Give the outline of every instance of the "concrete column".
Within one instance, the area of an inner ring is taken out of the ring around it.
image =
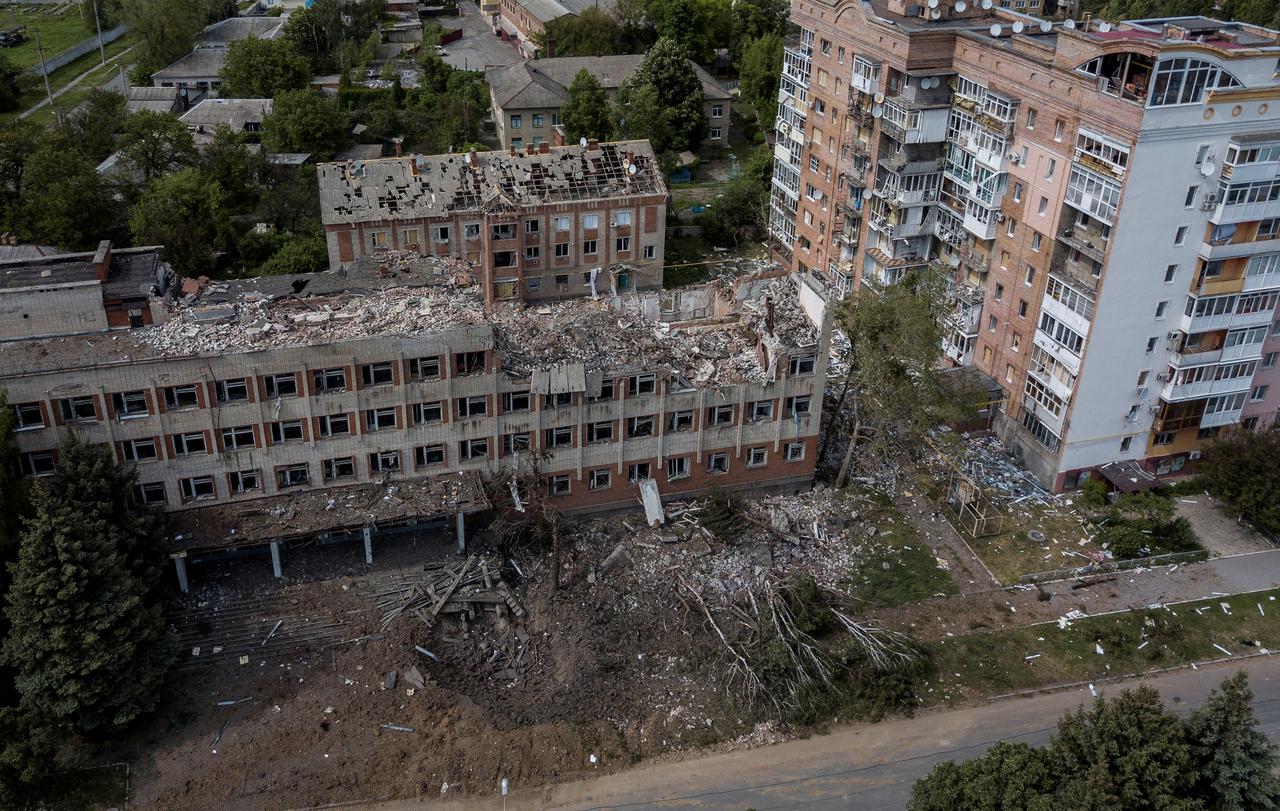
[[[363,539],[366,564],[372,564],[373,560],[372,551],[372,531],[370,527],[365,527],[363,530]]]
[[[280,546],[279,541],[270,541],[270,549],[272,561],[273,573],[274,578],[279,579],[283,577],[282,572],[280,550]]]
[[[189,593],[189,583],[186,565],[186,553],[184,552],[173,556],[178,581],[181,593]]]
[[[466,551],[466,543],[464,515],[461,511],[456,514],[456,535],[457,551],[461,553]]]

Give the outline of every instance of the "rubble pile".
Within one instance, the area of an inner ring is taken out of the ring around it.
[[[1003,443],[994,434],[958,434],[960,442],[960,456],[952,462],[955,469],[975,480],[983,489],[985,496],[993,501],[1014,504],[1029,502],[1040,504],[1049,504],[1057,501],[1057,497],[1043,488],[1033,476],[1009,455]]]

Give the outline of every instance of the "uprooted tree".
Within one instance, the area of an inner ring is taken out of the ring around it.
[[[930,265],[908,273],[894,285],[866,283],[839,307],[836,320],[848,341],[839,363],[845,371],[843,380],[836,384],[835,402],[825,432],[821,460],[833,435],[847,436],[848,444],[835,484],[843,487],[855,460],[873,460],[883,463],[922,441],[927,431],[955,413],[956,402],[938,386],[936,376],[943,362],[943,334],[952,307],[947,290],[947,279],[940,267]]]
[[[496,505],[511,505],[498,507],[489,528],[501,549],[506,550],[525,545],[550,547],[552,552],[552,582],[555,589],[560,589],[562,516],[552,502],[552,484],[543,473],[543,465],[551,455],[548,451],[527,450],[523,466],[518,464],[514,473],[493,483],[492,501]]]

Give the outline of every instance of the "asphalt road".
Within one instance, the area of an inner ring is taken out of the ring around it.
[[[914,718],[840,728],[831,734],[754,749],[621,772],[592,780],[512,793],[506,807],[514,811],[541,809],[584,811],[599,809],[715,809],[730,810],[804,809],[816,811],[898,809],[904,808],[913,783],[941,760],[973,758],[1001,739],[1041,744],[1047,741],[1060,714],[1092,699],[1087,688],[1000,701],[982,706],[925,713]],[[1274,740],[1280,740],[1280,657],[1264,657],[1233,663],[1181,670],[1143,681],[1158,688],[1167,703],[1182,713],[1199,704],[1213,686],[1240,667],[1249,670],[1255,697],[1254,707],[1263,729]],[[486,811],[503,808],[500,796],[480,800],[428,803],[425,807],[448,811]],[[423,808],[424,804],[407,802],[378,805],[380,809]],[[1114,693],[1134,682],[1098,686],[1099,694]]]
[[[471,0],[464,0],[460,4],[463,34],[461,38],[445,46],[447,54],[442,61],[456,68],[481,71],[490,66],[505,66],[521,60],[521,56],[516,49],[493,34],[488,15],[483,14]],[[443,22],[452,26],[452,21],[445,18]]]

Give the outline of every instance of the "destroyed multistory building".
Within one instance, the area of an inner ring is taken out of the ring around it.
[[[557,505],[566,511],[635,506],[640,480],[652,480],[663,497],[714,486],[802,485],[813,473],[830,329],[825,293],[815,279],[769,272],[695,287],[527,305],[510,302],[489,304],[465,261],[390,254],[322,274],[201,283],[189,279],[178,293],[151,302],[156,323],[141,327],[0,342],[0,384],[17,416],[17,445],[27,474],[50,473],[60,444],[70,431],[111,448],[119,462],[137,466],[139,500],[177,511],[239,503],[274,503],[285,494],[427,477],[526,471],[535,454]]]
[[[662,282],[667,191],[661,172],[648,141],[589,143],[551,148],[546,143],[523,150],[413,156],[319,164],[318,169],[321,210],[332,269],[340,268],[359,258],[399,250],[465,259],[474,265],[487,302],[541,300],[659,288]]]
[[[1040,3],[879,0],[854,4],[799,0],[790,9],[800,31],[785,44],[769,224],[779,254],[793,270],[818,274],[843,295],[869,283],[890,284],[929,264],[954,270],[953,315],[944,350],[953,364],[980,368],[1005,390],[994,428],[1046,487],[1069,490],[1114,462],[1137,463],[1154,473],[1177,472],[1198,457],[1200,444],[1221,430],[1267,428],[1280,408],[1280,179],[1280,83],[1276,78],[1280,33],[1253,25],[1192,17],[1124,21],[1039,19]]]

